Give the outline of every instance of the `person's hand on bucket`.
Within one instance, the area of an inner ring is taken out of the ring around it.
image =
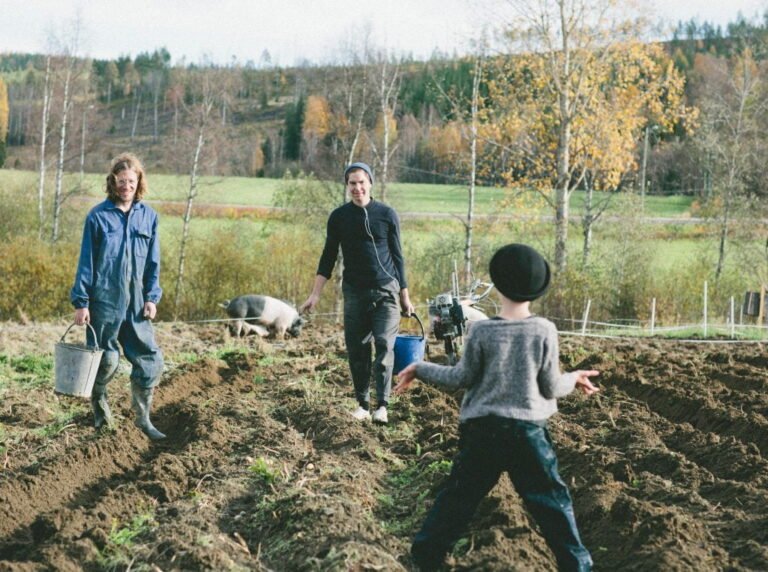
[[[144,305],[143,310],[143,317],[147,319],[152,320],[155,318],[157,311],[156,305],[152,302],[147,301]]]
[[[393,392],[397,394],[401,393],[409,389],[416,377],[416,362],[409,365],[398,374],[398,384],[393,388]]]
[[[75,310],[74,319],[74,323],[79,326],[86,325],[84,324],[90,323],[90,315],[89,310],[86,306],[85,308],[79,308]]]

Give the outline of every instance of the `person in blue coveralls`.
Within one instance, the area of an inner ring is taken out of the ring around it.
[[[86,217],[76,278],[70,295],[75,311],[74,322],[79,325],[90,324],[95,331],[96,342],[103,352],[91,396],[95,427],[111,426],[113,421],[107,398],[107,386],[117,371],[121,347],[126,358],[132,365],[131,382],[132,404],[136,414],[135,425],[154,441],[166,436],[154,427],[149,416],[154,391],[163,370],[163,355],[155,340],[151,320],[155,318],[162,291],[159,283],[160,257],[157,213],[142,201],[147,191],[147,182],[142,164],[135,155],[126,153],[115,158],[106,179],[106,200],[92,208]]]

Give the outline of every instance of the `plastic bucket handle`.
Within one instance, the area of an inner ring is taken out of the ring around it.
[[[87,335],[86,338],[86,346],[91,347],[95,349],[100,349],[98,345],[95,331],[91,324],[87,322],[83,325],[86,325],[90,329],[93,336],[94,343],[93,346],[88,344]],[[63,343],[67,334],[73,326],[78,325],[73,322],[67,329],[61,337],[60,342]]]
[[[415,312],[408,314],[407,318],[414,318],[417,322],[418,323],[421,330],[421,339],[423,340],[425,337],[425,331],[422,323],[418,316]]]

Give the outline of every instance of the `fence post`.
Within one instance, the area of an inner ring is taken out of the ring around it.
[[[591,299],[587,299],[587,303],[583,317],[582,323],[581,334],[583,336],[585,335],[591,303]]]
[[[735,303],[734,298],[735,297],[731,296],[730,301],[730,337],[733,339],[735,336]]]
[[[651,314],[651,318],[650,333],[652,337],[654,335],[655,327],[656,302],[656,297],[652,298]]]
[[[704,281],[703,306],[703,337],[707,337],[707,315],[708,293],[708,285],[707,281]]]

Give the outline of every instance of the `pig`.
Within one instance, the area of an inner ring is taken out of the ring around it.
[[[265,337],[272,333],[279,339],[284,339],[286,332],[293,337],[298,337],[306,320],[300,317],[296,309],[286,302],[269,296],[259,295],[243,295],[219,304],[231,318],[237,320],[230,324],[230,332],[232,336],[238,337],[252,333]]]

